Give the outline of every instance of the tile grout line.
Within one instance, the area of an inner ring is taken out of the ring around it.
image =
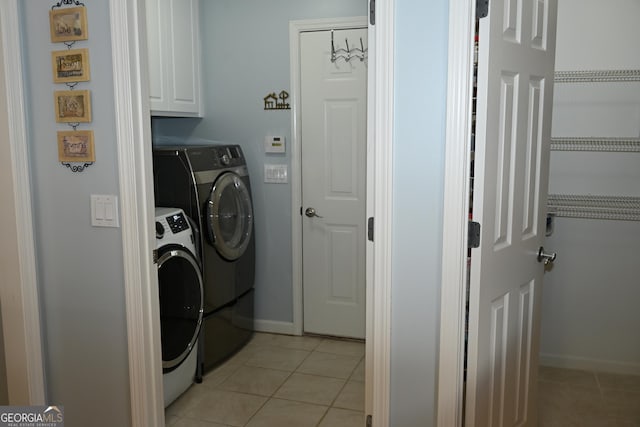
[[[321,424],[326,417],[330,409],[334,407],[335,402],[348,384],[356,370],[365,356],[361,356],[346,378],[337,378],[334,376],[329,376],[299,372],[300,367],[315,353],[352,357],[353,355],[318,350],[324,342],[340,340],[326,339],[321,340],[312,348],[306,348],[301,344],[303,348],[291,347],[290,345],[276,342],[254,342],[256,347],[249,356],[238,361],[238,366],[229,373],[214,386],[202,385],[206,388],[209,388],[223,392],[231,392],[241,394],[248,396],[265,398],[265,401],[253,413],[242,426],[246,427],[265,406],[273,399],[278,399],[298,403],[310,404],[319,407],[325,408],[324,412],[316,425]],[[305,402],[284,398],[274,397],[284,385],[295,373],[302,375],[314,375],[320,377],[336,379],[344,381],[343,385],[328,406],[319,403]],[[243,368],[256,368],[284,372],[288,373],[280,385],[272,392],[268,395],[255,394],[243,391],[226,390],[221,386]],[[308,354],[297,364],[293,370],[281,369],[250,365],[248,363],[261,348],[275,348],[287,350],[304,351]],[[186,419],[193,419],[195,418],[174,415],[176,423]],[[237,354],[228,359],[227,363],[233,360]]]
[[[604,393],[602,385],[600,381],[600,378],[597,371],[593,371],[598,389],[601,399],[601,401],[604,405]]]
[[[258,413],[263,408],[273,399],[275,395],[282,387],[292,376],[302,364],[314,351],[308,351],[308,353],[305,357],[296,367],[293,371],[287,371],[288,373],[287,377],[284,380],[267,398],[265,401],[246,422],[243,427],[246,427],[251,421]],[[280,346],[275,347],[288,349],[288,348]],[[243,366],[251,366],[249,365],[243,364]],[[266,367],[262,369],[267,369]]]

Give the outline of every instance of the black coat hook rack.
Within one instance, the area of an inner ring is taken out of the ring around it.
[[[331,30],[331,62],[334,63],[339,59],[343,59],[347,62],[349,62],[353,59],[358,59],[363,63],[367,58],[368,48],[365,48],[363,42],[362,37],[360,37],[360,47],[349,48],[349,41],[345,38],[345,44],[346,48],[340,48],[336,49],[334,42],[334,30]]]

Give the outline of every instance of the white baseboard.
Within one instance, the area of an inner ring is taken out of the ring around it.
[[[615,361],[592,359],[587,358],[563,355],[544,354],[540,354],[539,361],[540,365],[545,366],[569,369],[575,369],[611,373],[640,375],[640,363],[634,363]]]
[[[286,322],[270,320],[260,319],[254,319],[254,330],[258,332],[263,332],[279,334],[293,335],[297,335],[294,326],[293,322]]]

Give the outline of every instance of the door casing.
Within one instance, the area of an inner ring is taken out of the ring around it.
[[[438,427],[462,426],[464,357],[465,317],[465,300],[467,273],[467,250],[469,199],[469,161],[471,134],[471,105],[473,85],[473,46],[475,31],[475,3],[464,0],[449,0],[449,39],[445,163],[443,227],[440,341],[437,422]]]
[[[367,189],[366,216],[375,218],[374,234],[376,245],[369,241],[366,246],[366,355],[365,378],[365,414],[371,414],[379,425],[386,427],[389,421],[390,379],[390,343],[391,231],[392,155],[393,115],[393,40],[394,0],[376,2],[376,13],[384,13],[374,26],[368,26],[369,71],[367,85]],[[292,227],[293,333],[300,336],[303,332],[302,256],[302,218],[300,208],[302,204],[302,169],[300,123],[301,118],[300,97],[300,47],[299,36],[301,32],[310,31],[364,27],[368,25],[367,17],[290,21],[290,49],[292,113],[291,149]]]
[[[303,261],[302,222],[302,217],[300,209],[302,205],[302,160],[301,137],[301,92],[300,69],[300,36],[302,32],[360,28],[367,28],[367,17],[355,17],[353,18],[319,19],[294,21],[290,21],[290,52],[292,107],[291,154],[292,222],[292,262],[293,308],[293,333],[300,336],[303,332],[303,274],[302,265]]]
[[[121,204],[124,280],[127,321],[131,413],[131,425],[164,425],[160,336],[158,319],[157,281],[151,254],[155,245],[152,223],[154,223],[150,112],[148,104],[148,92],[143,77],[147,74],[145,8],[145,0],[131,0],[127,2],[109,1],[114,81],[114,104],[116,108],[116,134]],[[377,17],[375,27],[369,27],[370,73],[368,84],[368,148],[367,152],[368,174],[367,215],[375,217],[374,231],[376,244],[367,243],[368,286],[373,286],[373,292],[367,292],[367,322],[366,413],[373,415],[376,425],[387,427],[389,423],[390,378],[390,322],[392,186],[393,158],[392,153],[393,129],[394,71],[394,20],[395,0],[377,0],[375,7]],[[38,322],[33,318],[39,311],[35,273],[36,269],[34,250],[27,248],[20,253],[23,274],[27,279],[20,284],[22,291],[28,294],[25,303],[31,316],[25,334],[30,340],[28,379],[31,389],[31,403],[44,403],[44,380]],[[13,143],[22,148],[18,156],[12,157],[12,163],[22,175],[19,192],[22,216],[17,219],[19,239],[33,236],[32,222],[23,213],[30,210],[31,187],[28,183],[29,172],[25,130],[24,97],[21,91],[11,90],[6,99],[19,107],[12,123],[16,136]],[[3,36],[11,35],[11,45],[5,48],[14,59],[20,57],[18,0],[9,0],[0,4]],[[21,71],[12,73],[11,88],[18,87],[23,75]],[[21,65],[21,61],[12,61],[13,66]]]
[[[10,156],[12,181],[4,183],[7,187],[10,201],[4,198],[0,202],[15,206],[15,252],[18,262],[13,273],[14,280],[10,280],[2,288],[0,296],[5,303],[2,311],[4,334],[4,344],[9,400],[10,405],[44,405],[46,400],[45,389],[36,260],[31,200],[31,180],[30,176],[23,74],[21,37],[18,0],[7,0],[0,3],[0,27],[2,42],[0,57],[12,59],[6,61],[0,60],[4,75],[0,82],[6,105],[1,114],[6,114],[7,129],[3,133],[3,137],[7,134],[7,146]],[[5,274],[5,280],[13,275]],[[18,303],[5,304],[10,301]]]

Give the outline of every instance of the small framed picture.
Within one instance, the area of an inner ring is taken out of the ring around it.
[[[53,79],[54,83],[81,82],[90,80],[90,70],[88,49],[76,49],[74,50],[52,51],[52,61]]]
[[[65,8],[55,9],[50,11],[50,29],[52,42],[64,42],[82,40],[87,40],[88,38],[86,11],[86,7],[75,7],[71,8]]]
[[[84,123],[92,121],[91,112],[90,91],[86,90],[73,90],[69,91],[54,91],[56,122],[67,123]]]
[[[59,160],[61,162],[95,162],[94,138],[92,130],[83,130],[81,131],[57,131],[58,154]]]

